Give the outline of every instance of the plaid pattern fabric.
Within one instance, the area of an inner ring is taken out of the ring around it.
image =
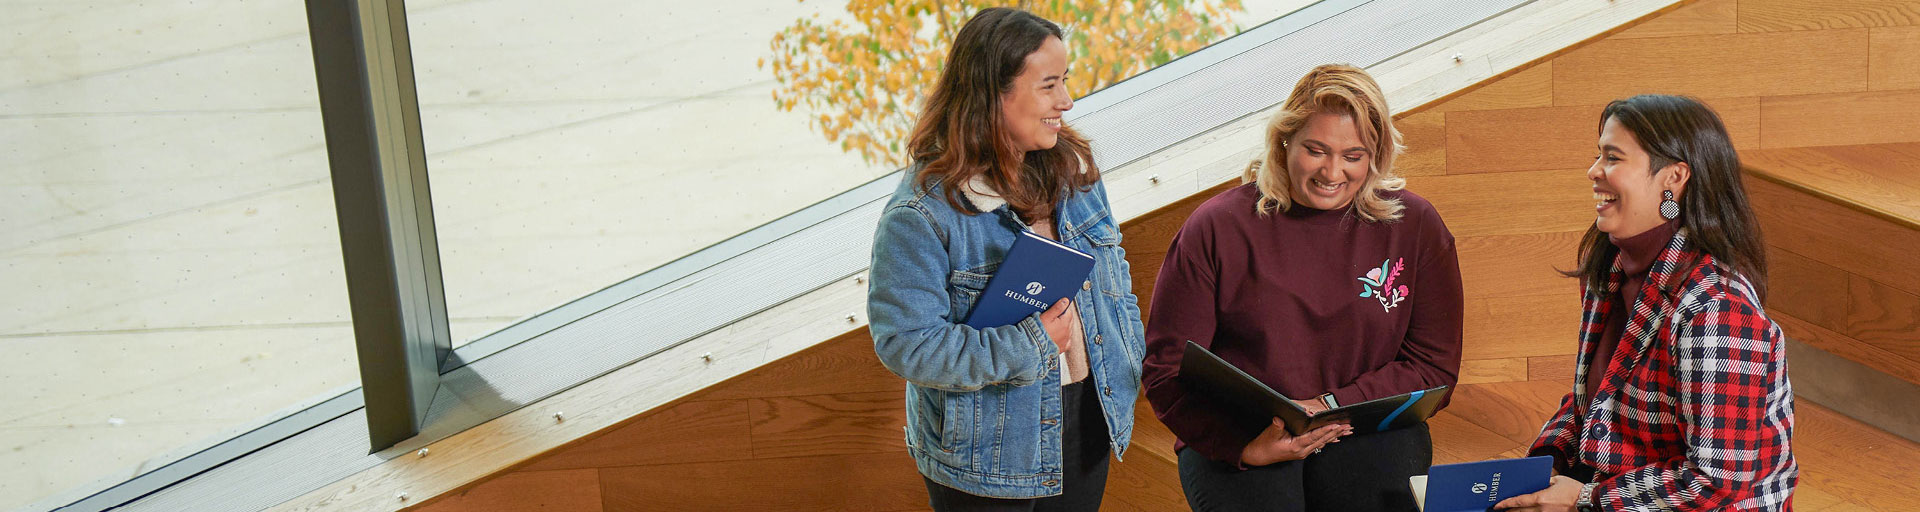
[[[1763,312],[1748,281],[1715,264],[1712,258],[1689,247],[1684,229],[1666,247],[1652,266],[1617,349],[1603,367],[1588,363],[1624,277],[1616,260],[1603,294],[1584,289],[1579,354],[1572,389],[1532,446],[1533,455],[1554,455],[1563,472],[1571,463],[1594,469],[1595,503],[1605,510],[1788,510],[1799,470],[1789,448],[1793,419],[1783,334]],[[1605,371],[1594,401],[1585,396],[1583,385],[1588,371]],[[1700,263],[1688,269],[1675,268],[1696,256]]]

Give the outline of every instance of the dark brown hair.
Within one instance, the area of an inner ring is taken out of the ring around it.
[[[956,36],[944,68],[929,96],[909,140],[907,148],[913,160],[924,164],[916,179],[921,190],[928,190],[935,183],[946,183],[945,200],[957,210],[971,214],[973,210],[965,206],[962,191],[968,181],[978,175],[1027,223],[1052,217],[1053,205],[1077,189],[1087,187],[1099,180],[1099,170],[1093,166],[1089,143],[1070,127],[1062,127],[1055,147],[1023,153],[1015,149],[1001,118],[1001,98],[1023,69],[1026,57],[1037,50],[1049,38],[1063,38],[1060,26],[1030,13],[1013,8],[987,8],[968,19]]]
[[[1632,133],[1650,157],[1649,174],[1677,162],[1685,162],[1691,171],[1680,199],[1679,227],[1686,231],[1689,244],[1748,280],[1758,295],[1765,296],[1766,260],[1762,236],[1743,187],[1740,162],[1721,119],[1708,106],[1690,97],[1662,95],[1641,95],[1610,102],[1600,117],[1601,131],[1610,118]],[[1581,279],[1591,290],[1603,287],[1618,249],[1597,226],[1588,228],[1581,242],[1578,268],[1563,274]],[[1680,273],[1688,272],[1699,263],[1696,257],[1671,270]]]

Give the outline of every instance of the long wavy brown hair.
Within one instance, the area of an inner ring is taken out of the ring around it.
[[[1767,263],[1761,231],[1742,184],[1739,158],[1719,116],[1703,103],[1690,97],[1662,95],[1641,95],[1610,102],[1600,117],[1599,130],[1604,130],[1607,119],[1615,119],[1634,136],[1650,157],[1649,175],[1676,162],[1686,162],[1691,172],[1680,200],[1679,226],[1686,231],[1689,244],[1746,279],[1762,299],[1766,293]],[[1598,293],[1604,286],[1619,249],[1595,226],[1588,228],[1579,246],[1580,256],[1577,268],[1562,273],[1582,280],[1584,285]],[[1698,264],[1697,260],[1682,262],[1674,271],[1684,274]]]
[[[916,177],[919,188],[929,191],[935,183],[945,184],[945,200],[960,212],[977,213],[965,200],[962,192],[972,178],[979,177],[1027,223],[1052,218],[1055,203],[1099,181],[1099,170],[1094,166],[1088,141],[1070,127],[1063,127],[1053,148],[1024,152],[1018,151],[1003,124],[1001,99],[1024,67],[1026,57],[1037,50],[1049,38],[1063,38],[1063,31],[1054,23],[1027,12],[1011,8],[987,8],[970,18],[958,32],[943,70],[918,119],[907,146],[914,161],[924,164]]]

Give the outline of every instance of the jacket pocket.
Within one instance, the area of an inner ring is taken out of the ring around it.
[[[955,270],[950,273],[948,285],[951,318],[954,323],[961,323],[967,317],[982,295],[991,275],[992,268],[982,267],[979,271]]]
[[[973,397],[968,393],[948,392],[911,385],[910,391],[917,406],[910,415],[909,443],[914,445],[928,456],[944,464],[955,467],[968,467],[970,456],[968,440],[973,437]]]

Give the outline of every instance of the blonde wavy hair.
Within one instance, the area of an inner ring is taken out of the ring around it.
[[[1243,174],[1242,183],[1255,183],[1261,197],[1256,203],[1256,213],[1264,217],[1277,210],[1285,213],[1292,205],[1287,154],[1288,142],[1316,114],[1347,114],[1352,116],[1359,131],[1359,137],[1372,156],[1366,180],[1349,207],[1359,217],[1370,222],[1397,221],[1405,208],[1400,201],[1383,197],[1383,192],[1404,189],[1405,181],[1393,173],[1393,162],[1402,151],[1401,136],[1395,127],[1383,93],[1373,78],[1360,68],[1342,64],[1324,64],[1313,69],[1297,82],[1281,110],[1269,121],[1265,140],[1268,148],[1263,159],[1251,162]]]

